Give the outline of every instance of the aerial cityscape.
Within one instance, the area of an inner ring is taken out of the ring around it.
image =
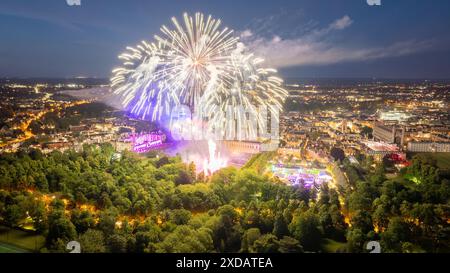
[[[0,46],[0,235],[0,253],[374,253],[450,253],[450,42],[447,28],[450,18],[436,15],[450,7],[450,3],[418,1],[416,7],[407,1],[374,5],[364,0],[338,4],[325,1],[262,1],[258,8],[242,3],[242,11],[234,12],[229,3],[190,1],[161,1],[150,4],[145,1],[64,1],[41,4],[57,13],[51,14],[32,1],[6,1],[0,5],[0,34],[8,40]],[[395,25],[379,35],[352,28],[359,23],[370,26],[373,12]],[[409,15],[394,15],[399,8],[409,13],[423,12],[434,19],[423,19],[416,31],[405,31]],[[148,19],[140,10],[151,8],[162,12]],[[113,8],[93,19],[102,4]],[[322,10],[325,5],[332,6],[333,12]],[[254,9],[252,16],[243,15]],[[61,49],[68,42],[67,51]]]

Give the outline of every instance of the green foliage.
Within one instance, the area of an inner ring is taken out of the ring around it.
[[[115,234],[111,236],[110,236],[108,240],[109,250],[113,253],[125,253],[127,250],[127,238],[124,236],[120,234]]]
[[[253,252],[258,253],[274,253],[278,252],[279,248],[280,247],[279,242],[276,236],[272,234],[264,234],[256,240],[254,242],[252,248]]]
[[[368,138],[372,138],[373,130],[373,129],[367,126],[366,126],[362,127],[362,128],[360,132],[361,135],[365,137],[367,136]]]
[[[191,218],[191,212],[187,210],[183,209],[177,209],[170,211],[170,221],[177,225],[186,225],[189,221]]]
[[[305,212],[300,211],[295,213],[291,223],[289,226],[289,229],[294,237],[298,240],[305,250],[310,251],[319,251],[321,246],[320,245],[321,243],[322,233],[320,229],[320,222],[318,217],[315,213],[309,210]]]
[[[283,215],[278,215],[276,218],[274,225],[273,232],[273,234],[279,238],[281,238],[288,235],[289,233],[288,225],[287,224],[285,219]]]
[[[241,252],[253,252],[253,248],[252,248],[255,241],[261,237],[261,234],[259,229],[257,228],[251,228],[247,230],[246,230],[242,238]]]
[[[51,212],[49,216],[49,228],[48,233],[46,238],[46,242],[47,246],[53,246],[59,242],[56,241],[61,240],[67,243],[68,242],[76,238],[77,235],[75,227],[70,220],[64,215],[64,211],[57,207],[54,207]]]
[[[360,229],[356,228],[353,228],[348,231],[346,236],[347,242],[347,250],[352,253],[359,253],[363,252],[364,248],[364,243],[367,242],[367,237],[364,232]]]
[[[288,236],[284,236],[280,241],[279,239],[279,247],[278,251],[282,253],[303,253],[303,247],[301,246],[299,241],[293,238]]]
[[[106,250],[105,241],[103,232],[102,232],[98,230],[89,229],[83,234],[79,236],[78,241],[82,247],[81,250],[84,253],[104,253]]]
[[[86,232],[89,229],[94,227],[95,225],[95,221],[89,211],[81,211],[77,209],[76,209],[72,211],[71,216],[71,221],[74,225],[76,229],[77,233],[81,234]]]
[[[188,226],[179,226],[171,233],[161,242],[156,245],[156,252],[165,253],[200,253],[209,252],[213,250],[212,230],[206,228],[202,228],[195,230]]]
[[[239,170],[232,167],[222,169],[206,180],[195,174],[195,164],[184,164],[179,157],[168,157],[161,154],[142,156],[124,151],[120,160],[111,160],[115,151],[110,144],[84,146],[83,152],[67,151],[63,153],[57,151],[44,155],[36,151],[0,155],[0,222],[10,227],[33,227],[37,232],[46,236],[46,252],[66,252],[65,246],[70,239],[82,241],[84,252],[269,252],[289,253],[307,251],[319,252],[339,249],[354,252],[365,252],[364,245],[370,240],[381,240],[383,252],[449,252],[448,228],[450,187],[448,176],[433,159],[421,156],[414,158],[412,164],[396,178],[390,180],[384,175],[386,166],[380,163],[374,167],[372,157],[358,158],[362,165],[351,164],[345,159],[342,164],[350,184],[336,189],[323,184],[319,190],[286,185],[263,174],[273,153],[263,153],[251,159],[245,168]],[[43,202],[43,196],[56,198],[51,204]],[[81,204],[95,207],[95,211],[80,209]],[[410,177],[416,177],[421,183],[411,182]],[[351,227],[344,220],[344,214],[350,221]],[[60,201],[64,198],[67,204]]]
[[[388,227],[381,237],[381,244],[384,252],[401,252],[403,248],[403,243],[409,241],[410,235],[410,231],[408,225],[399,217],[395,217],[390,219]]]
[[[337,147],[333,147],[330,152],[330,155],[335,159],[333,160],[339,161],[343,161],[345,158],[345,152],[341,149]]]

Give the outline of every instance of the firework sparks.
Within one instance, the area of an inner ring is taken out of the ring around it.
[[[181,103],[193,108],[200,109],[201,116],[207,118],[209,131],[220,129],[223,135],[228,131],[238,131],[246,136],[254,135],[255,124],[261,127],[266,120],[258,108],[265,107],[273,111],[280,111],[287,93],[282,87],[282,80],[274,76],[275,70],[262,67],[263,60],[252,55],[229,28],[221,28],[221,21],[197,12],[194,17],[184,14],[182,24],[176,18],[172,18],[173,28],[162,26],[160,35],[156,35],[152,44],[144,41],[135,47],[127,47],[127,51],[118,57],[123,61],[123,66],[114,70],[111,85],[114,92],[121,95],[124,106],[132,113],[145,119],[158,120],[165,114],[169,114],[172,107]],[[231,105],[232,109],[232,119],[224,114]],[[237,120],[236,124],[230,120]]]
[[[203,166],[203,172],[205,176],[209,176],[211,175],[218,170],[227,166],[227,163],[226,159],[222,158],[220,152],[216,151],[217,147],[216,143],[212,140],[208,140],[208,145],[209,157],[204,159]]]

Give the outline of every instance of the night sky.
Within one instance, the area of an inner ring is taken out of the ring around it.
[[[152,40],[162,24],[170,25],[171,16],[181,17],[184,12],[201,12],[222,19],[223,25],[232,28],[252,50],[261,55],[285,77],[329,77],[426,78],[450,78],[450,0],[381,0],[382,6],[369,6],[365,0],[304,0],[281,1],[243,0],[208,0],[151,1],[127,0],[81,0],[81,6],[68,6],[65,0],[0,0],[0,77],[109,77],[112,69],[119,64],[117,56],[128,45],[133,46],[142,40]]]

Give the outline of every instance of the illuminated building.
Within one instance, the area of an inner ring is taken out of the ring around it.
[[[226,148],[229,152],[234,153],[235,153],[256,154],[260,152],[261,152],[261,145],[263,145],[259,142],[241,141],[221,141],[221,145]]]
[[[380,112],[380,120],[387,122],[395,122],[402,123],[406,121],[410,118],[412,117],[412,116],[403,112],[397,111],[389,111],[385,112]]]
[[[435,152],[440,153],[438,152],[449,153],[450,151],[450,142],[445,143],[433,142],[409,142],[407,146],[407,150],[411,152]]]
[[[403,147],[404,142],[405,130],[403,127],[393,126],[387,126],[381,123],[376,123],[373,129],[373,136],[375,140],[384,142],[392,144],[395,143]]]
[[[166,138],[165,134],[159,133],[143,133],[145,134],[141,134],[131,135],[128,139],[132,144],[132,148],[134,152],[139,153],[144,153],[149,151],[155,148],[162,146],[166,139]]]
[[[361,142],[364,144],[365,152],[370,155],[373,155],[375,160],[380,161],[385,157],[383,156],[395,154],[400,158],[406,158],[406,155],[400,151],[399,147],[396,145],[382,142],[370,141],[363,141],[365,142]]]

